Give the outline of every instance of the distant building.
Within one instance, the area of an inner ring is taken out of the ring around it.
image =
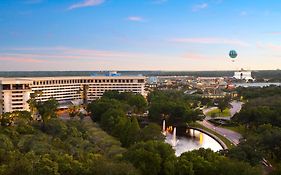
[[[234,72],[234,74],[233,78],[237,79],[238,80],[246,80],[247,81],[252,80],[253,81],[254,80],[251,75],[251,71],[250,71],[240,70],[242,71]]]
[[[227,83],[226,83],[224,78],[222,77],[198,77],[197,80],[195,87],[201,90],[203,94],[201,96],[205,98],[223,98],[226,94],[226,93],[222,91],[227,87]]]
[[[158,79],[157,77],[148,77],[146,82],[146,86],[150,88],[156,88],[157,87]]]
[[[29,110],[29,106],[27,102],[30,97],[30,93],[40,92],[40,96],[36,97],[38,100],[45,101],[52,97],[56,99],[60,104],[64,104],[71,101],[78,100],[83,100],[84,96],[87,98],[87,101],[91,101],[97,99],[101,97],[105,91],[115,90],[121,92],[128,92],[139,93],[145,95],[144,89],[145,83],[145,77],[141,76],[120,76],[115,74],[104,76],[85,76],[81,77],[77,76],[61,77],[29,77],[7,78],[0,78],[0,114],[4,112],[12,112],[18,110]]]

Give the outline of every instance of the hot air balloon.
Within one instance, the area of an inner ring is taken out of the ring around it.
[[[238,54],[237,53],[235,50],[230,50],[229,55],[232,60],[232,62],[234,62],[236,57],[237,57]]]

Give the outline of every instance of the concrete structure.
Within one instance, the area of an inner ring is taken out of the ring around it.
[[[79,77],[74,76],[72,77],[31,77],[9,78],[0,78],[0,114],[4,112],[10,112],[18,110],[29,110],[29,106],[27,102],[30,97],[30,93],[40,92],[40,96],[36,97],[38,100],[45,101],[52,97],[54,97],[59,103],[63,103],[75,100],[82,100],[86,97],[88,101],[92,101],[101,97],[105,91],[114,90],[121,92],[128,91],[145,95],[144,89],[145,83],[145,77],[141,76],[91,76]]]
[[[251,71],[247,71],[241,70],[242,71],[234,72],[234,74],[233,78],[237,79],[238,80],[244,80],[249,81],[250,80],[254,80],[251,75]]]

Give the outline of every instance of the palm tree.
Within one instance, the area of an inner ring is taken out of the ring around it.
[[[81,89],[80,87],[78,91],[77,89],[77,94],[80,94],[80,98],[83,100],[83,104],[85,107],[88,103],[88,97],[87,92],[88,94],[89,85],[83,85],[83,86]]]
[[[87,92],[88,94],[89,85],[83,85],[83,104],[85,107],[88,103],[88,99]]]
[[[71,118],[72,118],[76,117],[79,113],[80,107],[75,105],[71,105],[68,109],[70,119]]]
[[[29,104],[29,108],[33,119],[34,120],[37,118],[36,115],[38,112],[38,103],[36,99],[37,97],[41,97],[43,93],[42,91],[35,91],[35,93],[30,94],[30,99],[26,102]]]

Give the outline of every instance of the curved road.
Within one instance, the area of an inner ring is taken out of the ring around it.
[[[210,117],[206,117],[203,121],[198,121],[198,123],[214,131],[223,136],[233,143],[235,145],[239,144],[239,141],[242,137],[242,135],[234,131],[227,129],[219,127],[218,127],[214,125],[209,122],[208,123],[208,119],[210,119]],[[242,106],[243,103],[238,101],[233,101],[230,103],[232,106],[230,110],[231,116],[227,117],[223,117],[223,119],[230,119],[233,115],[241,110]],[[211,110],[215,109],[217,107],[212,107],[210,108],[204,109],[203,112],[205,114]]]
[[[239,144],[239,141],[242,137],[242,135],[238,133],[231,130],[219,127],[217,127],[212,124],[206,120],[202,120],[204,121],[198,121],[198,123],[206,127],[223,136],[233,143],[235,145]]]

